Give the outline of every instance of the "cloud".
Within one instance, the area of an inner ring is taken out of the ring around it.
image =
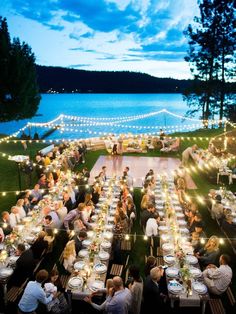
[[[69,68],[75,68],[88,67],[92,65],[88,63],[86,64],[76,64],[68,65]]]

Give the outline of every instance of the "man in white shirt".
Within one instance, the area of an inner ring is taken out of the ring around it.
[[[148,219],[146,224],[145,233],[148,238],[148,242],[149,244],[147,248],[149,254],[149,248],[152,244],[153,246],[153,248],[154,256],[157,252],[157,248],[159,244],[158,231],[158,224],[160,221],[160,217],[158,213],[155,213],[153,219],[152,217]]]
[[[191,159],[195,160],[196,158],[194,154],[195,152],[198,148],[196,144],[195,144],[191,147],[189,147],[185,149],[182,153],[182,162],[183,166],[187,166],[189,164],[189,160]]]
[[[11,212],[9,216],[9,221],[11,228],[13,228],[21,221],[20,216],[18,212],[18,208],[15,206],[14,205],[11,209]]]
[[[206,269],[203,272],[204,281],[208,288],[211,293],[218,295],[220,295],[225,292],[230,284],[232,277],[232,270],[230,266],[228,265],[230,261],[230,257],[228,255],[224,254],[222,256],[221,254],[219,261],[220,267],[218,267],[212,264],[208,265]]]

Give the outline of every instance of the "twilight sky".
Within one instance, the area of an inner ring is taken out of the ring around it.
[[[7,18],[11,38],[18,37],[29,44],[36,56],[36,62],[41,65],[48,65],[90,70],[125,70],[148,73],[154,76],[161,77],[190,78],[190,73],[188,65],[183,59],[186,54],[187,42],[182,31],[193,21],[193,17],[199,13],[197,0],[0,0],[0,15]]]

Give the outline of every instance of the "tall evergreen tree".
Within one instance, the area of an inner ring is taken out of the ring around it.
[[[1,46],[1,40],[8,43],[8,52],[4,52],[7,57],[5,72],[0,72],[0,82],[3,82],[0,98],[0,121],[18,120],[33,117],[37,111],[40,100],[40,97],[37,83],[35,63],[35,57],[30,48],[24,41],[22,44],[18,38],[14,39],[12,43],[10,41],[10,37],[7,28],[7,24],[5,19],[3,18],[0,30],[0,48]],[[0,66],[5,64],[0,58]]]
[[[199,96],[199,103],[202,109],[202,118],[207,120],[217,112],[219,98],[220,100],[220,119],[223,119],[226,89],[225,80],[229,77],[230,69],[229,65],[233,63],[235,47],[234,27],[235,21],[233,13],[234,7],[234,0],[203,0],[199,1],[200,17],[195,17],[193,26],[190,24],[184,34],[189,38],[189,45],[188,56],[184,59],[190,64],[190,68],[195,78],[199,82],[199,86],[194,85],[193,88],[188,91],[185,96],[190,106],[197,104],[192,102],[193,97],[192,94],[195,93]],[[219,91],[219,80],[220,82],[220,94]],[[195,109],[189,111],[192,113]]]

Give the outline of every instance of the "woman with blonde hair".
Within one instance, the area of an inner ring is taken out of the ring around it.
[[[76,259],[75,241],[73,240],[72,240],[68,242],[67,243],[64,249],[63,254],[63,265],[65,269],[66,270],[71,273],[73,272],[73,265]]]
[[[23,218],[26,217],[26,213],[24,207],[23,208],[24,203],[24,199],[18,199],[16,205],[15,205],[18,209],[18,213],[20,217],[21,220]]]
[[[214,235],[210,237],[204,247],[201,249],[196,253],[196,257],[197,257],[199,262],[202,266],[206,266],[209,264],[214,264],[217,262],[219,255],[220,252],[219,247],[219,238],[216,236]]]

